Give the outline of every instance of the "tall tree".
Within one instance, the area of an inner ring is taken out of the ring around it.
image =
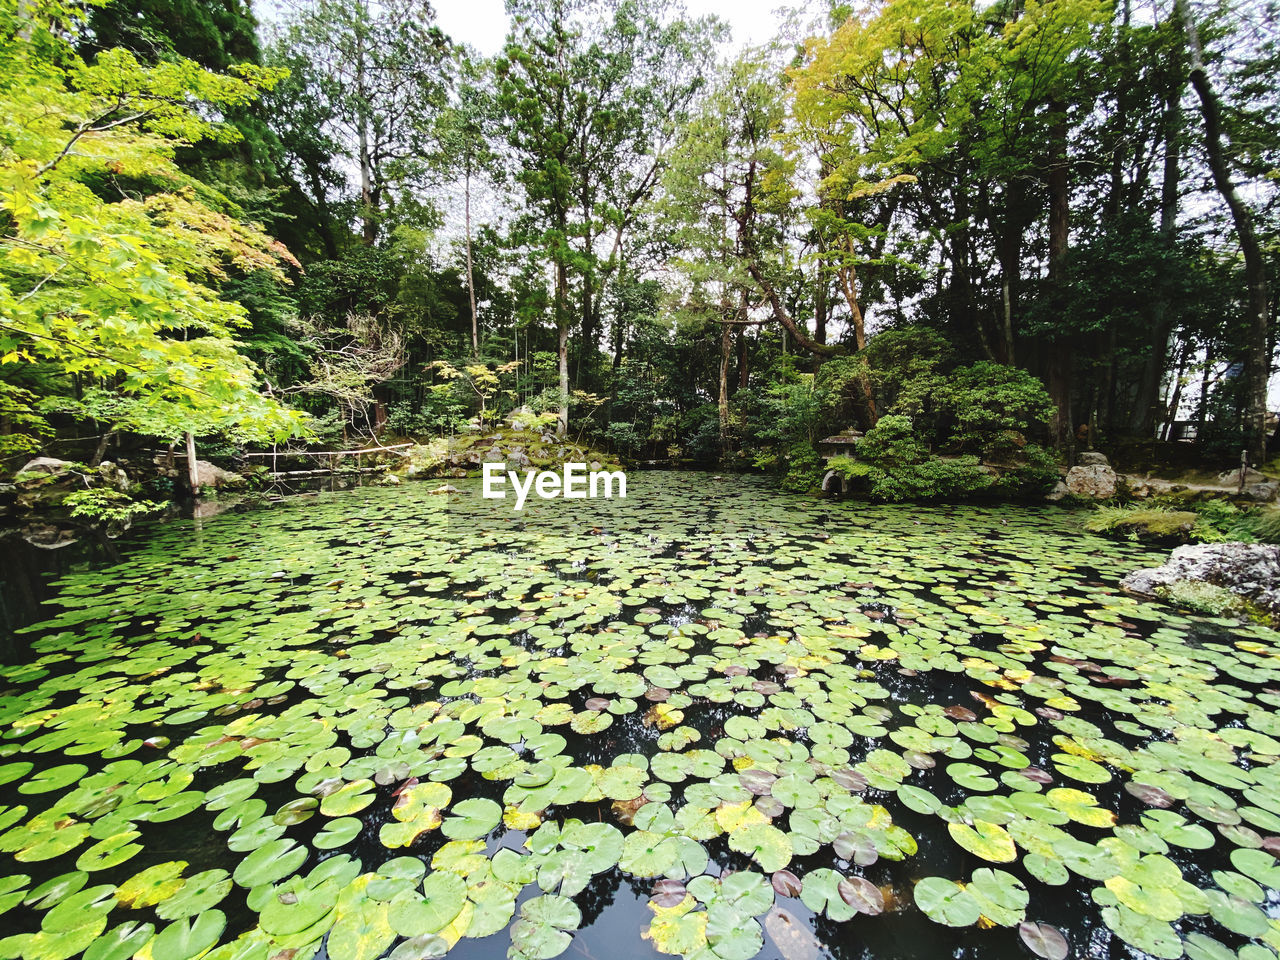
[[[1270,339],[1271,303],[1267,266],[1257,232],[1253,211],[1237,187],[1228,155],[1221,97],[1216,89],[1205,62],[1199,28],[1188,0],[1174,0],[1186,36],[1190,82],[1197,95],[1204,127],[1205,150],[1216,189],[1229,210],[1243,258],[1250,334],[1245,366],[1247,398],[1245,406],[1246,438],[1256,464],[1260,466],[1265,462],[1267,443],[1267,392],[1271,369],[1272,344]]]
[[[115,427],[172,439],[191,433],[223,432],[257,440],[299,432],[305,420],[261,393],[259,371],[236,350],[236,331],[245,325],[245,309],[218,296],[213,287],[232,269],[267,271],[279,277],[288,252],[254,227],[238,222],[200,199],[210,194],[173,164],[175,149],[203,138],[235,139],[235,129],[207,119],[221,110],[245,105],[279,78],[271,71],[245,66],[236,77],[212,73],[187,60],[169,60],[145,67],[126,49],[103,51],[88,65],[64,40],[79,28],[77,9],[47,0],[4,0],[0,5],[0,275],[0,360],[48,364],[93,386],[71,411],[113,423]],[[104,197],[93,188],[118,176],[142,184],[166,184],[168,189],[138,196],[116,190]]]
[[[316,169],[314,134],[318,132],[340,149],[336,159],[349,161],[358,176],[353,198],[345,193],[339,198],[358,220],[361,240],[367,247],[377,243],[386,220],[420,222],[424,217],[420,188],[429,171],[433,120],[446,103],[452,64],[450,42],[434,24],[434,9],[424,0],[390,0],[386,2],[320,0],[293,8],[277,42],[272,61],[286,64],[295,76],[287,94],[310,105],[307,118],[313,129],[293,129],[305,139],[296,148],[293,138],[282,137],[291,161],[302,173],[295,181],[310,188],[317,208],[337,206],[329,195],[325,168]]]

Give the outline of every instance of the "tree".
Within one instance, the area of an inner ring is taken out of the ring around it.
[[[1250,332],[1245,364],[1247,395],[1245,415],[1246,434],[1256,465],[1265,464],[1267,441],[1266,425],[1268,385],[1271,371],[1272,344],[1270,338],[1271,302],[1267,267],[1254,223],[1254,213],[1237,188],[1226,151],[1221,101],[1206,67],[1199,31],[1188,0],[1174,0],[1186,36],[1190,81],[1197,94],[1204,126],[1205,148],[1215,187],[1229,210],[1244,262]]]
[[[377,242],[385,221],[421,223],[425,215],[419,190],[429,171],[430,134],[436,115],[444,108],[451,78],[451,45],[433,22],[434,12],[426,0],[392,0],[385,2],[318,0],[294,9],[273,49],[272,61],[286,64],[295,76],[287,90],[304,119],[279,131],[297,184],[308,187],[313,205],[327,211],[345,201],[359,223],[362,242],[369,247]],[[352,203],[340,193],[337,204],[329,194],[335,183],[335,158],[349,160],[358,174],[358,192]],[[330,144],[338,149],[336,155],[317,152]]]
[[[551,270],[553,318],[557,333],[561,435],[568,430],[569,370],[568,348],[574,312],[570,301],[576,280],[583,356],[594,353],[600,317],[600,286],[618,267],[625,250],[625,239],[656,189],[665,158],[685,110],[702,84],[719,26],[712,20],[686,21],[679,5],[657,1],[611,0],[579,5],[555,0],[548,3],[512,2],[512,33],[496,67],[508,141],[517,158],[528,207],[518,226],[519,241],[541,252]]]
[[[470,311],[472,357],[478,359],[480,352],[480,323],[477,303],[473,248],[472,183],[479,176],[496,177],[499,171],[498,156],[490,137],[496,121],[494,91],[488,82],[491,76],[488,64],[475,59],[460,49],[457,54],[458,82],[449,106],[439,114],[434,133],[438,146],[438,163],[446,172],[461,176],[463,187],[464,246],[466,281]]]
[[[306,419],[259,392],[259,371],[238,352],[235,336],[246,320],[243,307],[219,298],[211,286],[233,269],[266,271],[280,278],[289,253],[252,225],[241,223],[201,201],[206,191],[179,171],[172,158],[177,147],[206,138],[235,138],[235,131],[208,118],[218,110],[243,106],[278,79],[278,73],[245,64],[232,74],[216,74],[181,59],[144,67],[127,50],[104,51],[89,65],[65,41],[80,25],[75,8],[50,0],[4,0],[0,5],[0,248],[0,362],[44,363],[93,383],[119,399],[116,426],[167,438],[197,429],[259,440],[303,432]],[[105,199],[92,186],[119,178],[172,184],[170,191],[137,197],[120,191]]]

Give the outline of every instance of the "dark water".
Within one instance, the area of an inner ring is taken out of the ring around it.
[[[1161,552],[1084,535],[1070,511],[1016,507],[874,507],[783,496],[758,479],[633,473],[628,500],[533,503],[523,512],[477,498],[475,483],[446,499],[421,485],[297,498],[262,511],[170,523],[123,543],[120,563],[70,571],[54,586],[45,621],[18,634],[33,650],[27,662],[5,669],[1,763],[32,764],[0,789],[0,876],[24,877],[19,892],[71,873],[87,847],[118,829],[136,831],[139,852],[84,879],[118,891],[145,868],[185,860],[182,875],[237,868],[249,851],[228,848],[235,831],[204,798],[224,782],[252,778],[261,829],[282,805],[310,794],[301,776],[320,751],[342,751],[333,774],[347,783],[403,763],[407,768],[374,784],[355,839],[330,851],[315,846],[328,817],[319,814],[278,832],[307,853],[296,875],[343,856],[367,872],[405,855],[429,864],[448,839],[435,829],[394,850],[381,839],[406,772],[447,781],[453,798],[509,799],[511,777],[485,778],[465,761],[445,777],[432,749],[398,746],[408,710],[466,711],[489,700],[514,713],[532,700],[573,768],[669,755],[643,695],[599,732],[576,732],[561,719],[589,716],[592,697],[627,702],[616,679],[670,666],[688,670],[670,688],[695,749],[742,757],[725,726],[741,715],[795,726],[767,734],[800,745],[808,760],[794,762],[816,782],[905,749],[891,737],[949,709],[960,719],[931,721],[933,765],[851,791],[859,809],[880,808],[915,841],[915,854],[861,865],[842,860],[827,838],[785,866],[802,879],[823,868],[863,877],[883,892],[885,912],[836,922],[790,896],[741,922],[761,926],[761,958],[1028,957],[1013,926],[935,923],[917,908],[912,890],[924,876],[967,881],[976,869],[998,868],[1026,888],[1025,918],[1059,927],[1076,957],[1142,956],[1149,941],[1107,922],[1105,886],[1073,872],[1062,886],[1038,880],[1024,859],[986,861],[954,839],[947,822],[973,822],[973,796],[1079,788],[1157,847],[1142,818],[1148,807],[1124,788],[1138,770],[1192,784],[1186,796],[1257,809],[1249,834],[1228,834],[1180,802],[1171,808],[1214,831],[1207,849],[1163,845],[1187,884],[1211,891],[1237,847],[1267,843],[1271,825],[1256,795],[1275,795],[1270,738],[1279,676],[1274,632],[1195,618],[1123,595],[1116,582],[1128,569],[1158,561]],[[662,956],[649,938],[654,880],[611,866],[572,897],[583,918],[564,955],[591,958]],[[217,956],[348,955],[323,936],[296,946],[256,929],[269,888],[236,884],[212,905],[226,916]],[[0,955],[38,954],[48,940],[31,940],[56,904],[25,893],[0,913]],[[1234,951],[1256,940],[1247,921],[1188,911],[1163,924],[1178,940],[1202,932]],[[37,818],[43,810],[97,831],[63,853],[31,860],[23,839],[50,833]],[[548,808],[543,820],[612,823],[626,836],[633,829],[609,800],[586,798]],[[1194,761],[1159,750],[1209,737],[1205,759],[1229,758],[1244,784],[1198,777]],[[975,755],[1001,734],[1052,782],[1031,785],[1012,768]],[[758,868],[722,834],[701,840],[710,876]],[[449,957],[490,958],[515,949],[507,931],[458,940]],[[651,775],[645,792],[677,812],[705,777],[689,772],[668,787]],[[848,746],[824,753],[807,734],[822,710],[853,731]],[[112,906],[102,923],[174,923],[161,902],[143,907]],[[1079,782],[1061,764],[1064,749],[1097,757],[1105,782]],[[523,852],[529,832],[500,825],[484,838],[485,858],[504,848]],[[999,786],[975,791],[947,771],[955,760],[981,765]],[[901,801],[899,782],[928,791],[948,813],[921,813]],[[31,794],[23,786],[75,763],[87,768],[64,786]],[[1059,825],[1068,838],[1096,845],[1113,832],[1073,821]],[[1220,742],[1231,726],[1258,736],[1251,754]],[[499,746],[479,716],[464,720],[466,734]],[[1255,911],[1279,917],[1277,893],[1267,884]],[[515,892],[514,914],[542,892],[535,882]],[[794,839],[795,811],[783,810],[771,822]],[[231,740],[242,746],[232,758],[204,754]],[[392,955],[404,938],[394,937],[367,955]],[[1056,694],[1072,701],[1065,713],[1049,706]],[[713,960],[715,944],[688,955]]]

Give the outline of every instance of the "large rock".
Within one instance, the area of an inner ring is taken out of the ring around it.
[[[1115,497],[1117,486],[1117,476],[1113,468],[1105,464],[1083,464],[1072,467],[1066,477],[1065,483],[1070,494],[1080,499],[1107,500]]]
[[[1267,503],[1275,500],[1280,492],[1280,483],[1273,481],[1266,481],[1252,484],[1246,488],[1244,494],[1246,498],[1254,502]]]
[[[201,488],[219,488],[238,485],[244,483],[244,478],[238,474],[223,469],[207,461],[197,460],[196,465],[198,481]]]
[[[1045,495],[1046,500],[1052,502],[1059,502],[1066,498],[1071,492],[1062,480],[1058,480],[1050,492]]]
[[[1238,468],[1235,468],[1222,473],[1218,476],[1218,480],[1221,485],[1237,486],[1240,481],[1240,472]],[[1245,484],[1247,485],[1261,482],[1267,480],[1266,476],[1256,469],[1248,468],[1245,472]]]
[[[131,485],[129,477],[125,470],[114,463],[109,461],[103,461],[98,468],[98,475],[105,483],[121,493],[128,493]]]
[[[1087,451],[1080,454],[1079,459],[1079,464],[1083,466],[1109,466],[1109,462],[1107,458],[1103,453],[1096,451]]]
[[[1187,582],[1200,582],[1227,589],[1274,615],[1280,615],[1280,545],[1261,544],[1225,543],[1185,545],[1174,550],[1165,564],[1159,567],[1140,570],[1124,578],[1121,585],[1124,589],[1147,595],[1159,595],[1161,589]]]
[[[53,476],[62,476],[71,470],[76,465],[68,461],[47,457],[38,457],[27,462],[18,473],[23,474],[45,474]]]

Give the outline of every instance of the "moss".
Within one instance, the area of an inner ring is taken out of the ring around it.
[[[1213,532],[1203,528],[1199,515],[1192,511],[1157,508],[1100,507],[1084,523],[1084,528],[1090,532],[1109,534],[1126,534],[1137,538],[1157,541],[1183,543],[1201,539],[1202,535]]]
[[[1157,588],[1156,594],[1170,603],[1187,610],[1209,616],[1232,617],[1275,626],[1278,618],[1248,599],[1225,587],[1199,580],[1181,580],[1169,585]]]

